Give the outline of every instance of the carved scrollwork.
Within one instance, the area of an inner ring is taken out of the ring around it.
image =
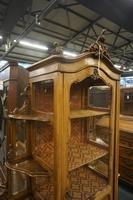
[[[88,46],[90,47],[85,50],[86,51],[87,51],[95,53],[95,55],[97,55],[98,57],[99,53],[102,58],[103,55],[107,57],[107,58],[111,58],[110,57],[108,53],[107,47],[105,45],[105,39],[104,35],[105,31],[104,29],[98,38],[97,37],[96,43],[95,41],[92,45]]]
[[[24,97],[24,99],[25,99],[23,104],[21,108],[17,109],[19,108],[15,108],[13,112],[13,114],[31,114],[31,97],[30,88],[30,84],[28,84],[24,90],[20,95]]]
[[[95,80],[100,78],[99,73],[97,67],[95,70],[94,68],[93,75],[90,76]]]

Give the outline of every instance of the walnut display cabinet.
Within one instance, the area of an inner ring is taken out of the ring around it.
[[[10,180],[10,196],[14,196],[23,197],[30,192],[31,196],[38,200],[114,200],[118,200],[118,156],[119,134],[119,84],[120,72],[114,67],[105,51],[101,51],[99,57],[97,48],[91,48],[76,58],[69,59],[60,55],[53,55],[33,65],[29,69],[29,84],[25,90],[26,94],[26,98],[23,108],[10,115],[11,131],[9,138],[7,166],[12,172]],[[89,93],[94,86],[100,87],[107,86],[110,93],[110,97],[106,108],[90,105]],[[106,117],[107,115],[109,119],[109,125],[105,128],[100,122],[101,118]],[[18,183],[14,182],[15,178]],[[14,188],[16,190],[13,195]]]

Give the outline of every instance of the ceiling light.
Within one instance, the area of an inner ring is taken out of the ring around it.
[[[133,69],[129,69],[129,71],[133,71]]]
[[[3,81],[0,80],[0,90],[3,90]]]
[[[5,60],[1,60],[0,63],[0,68],[4,66],[4,65],[8,63],[9,62]]]
[[[14,39],[14,43],[18,42],[16,41],[18,40]]]
[[[19,62],[18,65],[23,67],[26,68],[30,67],[32,65],[28,63],[25,63]]]
[[[21,45],[29,47],[38,49],[43,50],[48,50],[48,47],[44,45],[41,45],[34,43],[23,40],[18,42],[21,44]]]
[[[0,39],[3,39],[3,36],[0,35]]]
[[[75,57],[79,54],[73,53],[75,52],[63,51],[63,54],[66,56]]]

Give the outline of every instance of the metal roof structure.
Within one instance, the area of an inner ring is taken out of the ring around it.
[[[127,70],[129,69],[133,69],[133,34],[132,29],[124,24],[127,19],[123,18],[123,24],[119,19],[115,20],[115,16],[111,18],[106,11],[105,15],[101,12],[102,10],[98,10],[96,6],[98,1],[94,0],[95,5],[87,4],[85,3],[90,1],[78,0],[24,0],[26,1],[18,0],[0,0],[0,60],[10,60],[8,59],[17,60],[20,62],[33,63],[42,59],[49,55],[55,47],[55,42],[60,44],[64,49],[64,51],[73,53],[73,57],[76,53],[80,53],[92,43],[95,42],[98,36],[104,28],[106,29],[105,36],[106,41],[105,43],[108,49],[113,62],[123,67]],[[103,11],[105,12],[106,8],[106,5],[104,6],[105,1],[103,1]],[[111,0],[107,0],[106,2],[111,2]],[[110,6],[110,9],[113,9],[113,6]],[[118,0],[114,1],[118,3]],[[111,10],[108,11],[111,13]],[[119,4],[121,1],[119,0]],[[121,12],[123,11],[121,8]]]

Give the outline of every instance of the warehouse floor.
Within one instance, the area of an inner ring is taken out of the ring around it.
[[[119,200],[133,200],[133,186],[132,188],[128,186],[123,183],[120,183],[119,186]]]

